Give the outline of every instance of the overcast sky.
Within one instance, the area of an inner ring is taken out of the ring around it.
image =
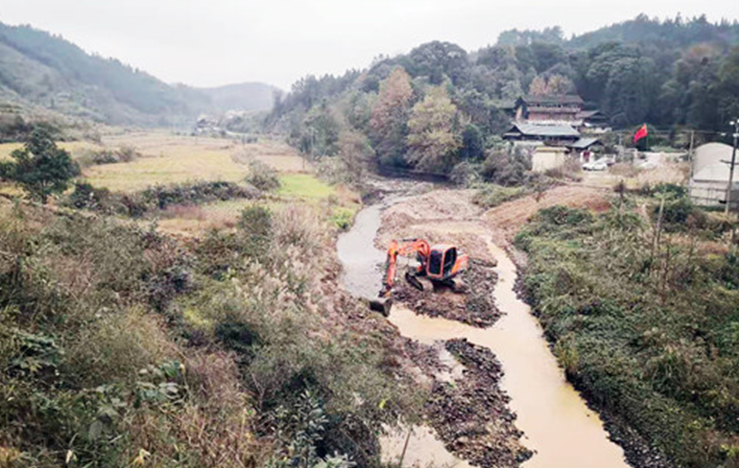
[[[452,41],[470,51],[495,42],[500,31],[515,28],[537,28],[560,25],[567,35],[589,31],[608,24],[632,18],[641,12],[662,18],[680,13],[684,18],[705,13],[711,21],[739,19],[739,0],[558,0],[519,0],[505,1],[483,0],[71,0],[1,0],[0,21],[9,24],[28,24],[61,35],[88,51],[117,58],[169,82],[179,82],[199,86],[210,86],[247,81],[263,81],[287,89],[297,79],[307,74],[341,73],[347,69],[366,67],[378,54],[395,55],[431,40]]]

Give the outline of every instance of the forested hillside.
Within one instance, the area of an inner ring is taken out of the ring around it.
[[[271,106],[273,88],[269,85],[254,83],[202,90],[181,85],[169,85],[150,75],[115,60],[89,54],[63,38],[26,26],[13,27],[0,23],[0,100],[28,106],[40,106],[64,114],[112,124],[170,125],[189,122],[201,112],[215,112],[227,110],[268,110]]]
[[[614,129],[626,129],[647,122],[669,132],[682,128],[702,129],[707,139],[718,138],[730,118],[739,114],[739,23],[709,23],[705,18],[654,20],[643,16],[566,40],[559,27],[539,31],[508,31],[501,34],[497,44],[469,53],[453,43],[429,42],[397,57],[380,57],[367,70],[346,72],[343,76],[308,76],[294,84],[292,92],[277,102],[265,126],[288,133],[290,141],[304,152],[315,156],[340,154],[352,164],[358,159],[426,171],[445,172],[468,159],[482,161],[510,120],[515,100],[524,94],[580,94],[587,109],[601,109]],[[516,162],[512,159],[504,170],[509,172]]]

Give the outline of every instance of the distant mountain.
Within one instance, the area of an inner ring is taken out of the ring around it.
[[[0,100],[22,105],[42,106],[59,113],[111,124],[131,124],[153,126],[187,125],[200,113],[216,113],[228,110],[267,110],[271,108],[274,87],[259,83],[247,83],[208,89],[199,89],[182,85],[169,85],[143,71],[135,69],[116,60],[89,54],[65,39],[27,26],[10,26],[0,23]]]
[[[208,96],[215,107],[221,110],[241,110],[253,111],[269,110],[273,107],[275,93],[280,91],[279,88],[264,83],[254,82],[245,82],[247,83],[234,84],[210,88],[198,88],[198,90]]]
[[[656,18],[653,19],[642,13],[633,19],[599,28],[593,31],[566,38],[561,27],[557,26],[536,30],[523,30],[513,29],[502,32],[498,38],[497,45],[528,46],[534,43],[544,43],[561,45],[569,49],[584,49],[601,44],[616,42],[627,44],[637,44],[654,47],[683,48],[698,44],[709,43],[722,47],[729,47],[739,43],[739,22],[724,20],[712,24],[705,15],[685,20],[679,15],[674,18],[668,18],[663,21]]]

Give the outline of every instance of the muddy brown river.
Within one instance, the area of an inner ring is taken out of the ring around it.
[[[526,468],[625,468],[623,450],[609,439],[598,415],[588,408],[578,393],[566,380],[543,336],[542,329],[528,307],[515,293],[516,267],[505,252],[494,244],[481,224],[468,222],[431,223],[423,228],[451,232],[467,232],[475,234],[486,240],[491,253],[497,260],[498,284],[492,293],[503,316],[494,326],[486,329],[475,328],[455,321],[418,315],[400,304],[394,305],[389,319],[404,336],[429,344],[439,340],[462,338],[491,350],[501,362],[504,373],[501,386],[511,398],[510,407],[517,415],[516,426],[524,432],[523,444],[535,452],[534,456],[522,465]],[[376,249],[373,243],[380,225],[382,209],[393,202],[367,207],[359,213],[351,230],[340,237],[337,245],[338,255],[343,264],[342,283],[349,292],[358,297],[373,297],[379,287],[384,254]],[[441,442],[435,439],[428,428],[415,428],[403,465],[470,466],[449,453]],[[383,458],[397,460],[405,440],[405,433],[383,439]]]

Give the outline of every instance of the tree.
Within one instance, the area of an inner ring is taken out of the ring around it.
[[[614,63],[610,71],[606,89],[603,108],[611,117],[612,122],[615,126],[620,127],[632,124],[643,123],[650,112],[657,91],[654,81],[656,70],[652,60],[644,58],[622,58]]]
[[[554,95],[566,95],[574,91],[574,85],[571,80],[564,76],[559,74],[555,74],[550,76],[548,82],[548,90],[549,94]]]
[[[408,140],[409,152],[407,158],[418,169],[428,171],[446,171],[453,165],[453,158],[461,143],[459,137],[455,134],[454,126],[457,115],[457,108],[448,97],[444,87],[436,87],[430,89],[425,98],[413,107],[408,123],[409,131]]]
[[[543,76],[536,76],[529,86],[529,94],[536,96],[559,95],[565,95],[574,91],[574,85],[571,80],[564,76],[557,74],[553,74],[547,78]]]
[[[485,148],[483,135],[480,129],[477,125],[470,123],[466,127],[462,134],[462,145],[460,151],[460,158],[464,160],[478,161],[484,159],[485,155]]]
[[[413,77],[424,76],[428,77],[430,83],[439,86],[447,76],[456,86],[466,82],[470,79],[468,75],[470,65],[466,51],[457,45],[447,42],[433,41],[419,46],[412,50],[408,56],[408,71]]]
[[[401,67],[396,67],[387,78],[381,82],[378,100],[373,108],[370,123],[371,134],[375,149],[382,164],[405,165],[404,155],[406,151],[407,126],[409,109],[413,94],[409,74]]]
[[[309,154],[315,157],[326,156],[332,156],[338,153],[338,144],[340,129],[340,124],[334,116],[331,108],[324,102],[319,106],[313,107],[304,120],[304,128],[301,134],[299,148],[305,154]]]
[[[31,198],[46,203],[52,194],[62,192],[68,188],[70,180],[79,174],[79,167],[71,158],[68,152],[58,147],[51,137],[48,131],[42,128],[36,128],[32,133],[30,138],[23,148],[12,151],[11,158],[15,161],[0,164],[0,178],[15,182],[25,190]]]
[[[339,156],[345,167],[347,176],[348,182],[355,184],[361,182],[369,166],[375,155],[374,151],[368,140],[364,134],[358,131],[352,130],[348,130],[341,133],[339,141]]]
[[[722,63],[718,75],[718,82],[716,88],[718,92],[719,110],[719,114],[724,122],[739,117],[739,47],[734,47]]]
[[[546,81],[544,77],[540,76],[536,76],[529,86],[529,94],[533,96],[543,96],[548,95],[548,86]]]

